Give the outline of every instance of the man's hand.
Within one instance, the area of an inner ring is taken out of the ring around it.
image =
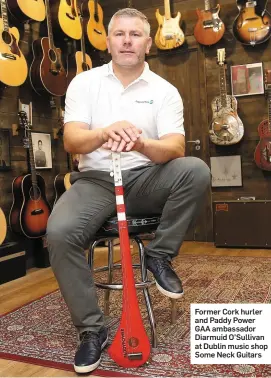
[[[102,130],[102,138],[105,143],[101,146],[104,148],[115,152],[128,151],[132,150],[137,143],[138,139],[142,139],[140,137],[142,130],[137,128],[129,122],[125,121],[119,121],[103,129]]]
[[[142,151],[144,145],[144,141],[143,138],[139,137],[135,142],[133,141],[126,143],[123,139],[119,142],[113,142],[113,140],[112,139],[102,145],[103,148],[109,150],[110,150],[113,152],[123,152],[136,151],[141,152],[141,149]]]

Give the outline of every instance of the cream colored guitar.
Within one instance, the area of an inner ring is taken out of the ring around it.
[[[18,20],[22,22],[32,19],[40,22],[44,20],[46,15],[45,12],[45,5],[43,0],[7,0],[7,6],[9,10],[10,13]]]
[[[0,245],[2,244],[5,239],[7,231],[7,224],[5,216],[1,208],[0,209]]]
[[[162,16],[161,15],[158,8],[156,11],[156,18],[158,22],[158,29],[155,38],[155,43],[158,48],[162,50],[167,50],[176,48],[180,46],[184,43],[185,39],[184,34],[180,26],[181,13],[179,11],[174,19],[171,17],[170,4],[170,0],[164,0],[165,14],[166,15]]]
[[[1,12],[2,18],[0,18],[0,81],[6,85],[11,86],[19,86],[24,83],[27,77],[28,69],[27,65],[26,60],[19,47],[18,42],[20,37],[18,29],[15,27],[9,28],[7,9],[5,0],[0,0],[1,8]]]
[[[62,0],[58,0],[52,8],[53,22],[58,22],[60,27],[63,32],[71,38],[77,40],[81,39],[82,33],[82,29],[79,15],[78,10],[77,0]],[[57,20],[56,19],[54,8],[59,5],[58,9]]]

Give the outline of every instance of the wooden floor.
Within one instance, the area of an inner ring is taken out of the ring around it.
[[[26,276],[0,286],[0,313],[2,314],[21,306],[50,292],[58,287],[57,283],[50,268],[45,269],[32,269],[28,271]],[[52,369],[30,364],[0,359],[0,377],[74,377],[79,376],[75,373],[56,369]],[[185,242],[181,248],[180,253],[185,255],[194,254],[209,255],[240,256],[271,257],[271,250],[265,249],[241,249],[215,248],[212,243],[190,242]],[[105,259],[105,249],[101,249],[101,253],[95,255],[99,255],[96,261],[97,266],[102,264]],[[91,377],[95,378],[92,374]]]

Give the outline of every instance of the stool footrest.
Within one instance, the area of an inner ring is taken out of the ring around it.
[[[100,288],[107,289],[118,290],[122,290],[123,288],[123,284],[116,283],[112,284],[106,283],[95,283],[96,286]],[[143,289],[149,287],[155,283],[155,281],[145,281],[147,282],[143,282],[137,283],[135,285],[136,289]]]

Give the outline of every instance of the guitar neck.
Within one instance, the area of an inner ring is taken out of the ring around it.
[[[31,174],[31,178],[33,189],[34,194],[34,198],[36,198],[38,197],[38,193],[37,186],[38,188],[37,181],[37,176],[35,166],[34,156],[33,149],[32,139],[30,130],[28,130],[27,135],[29,142],[29,159]]]
[[[53,37],[52,26],[51,16],[49,0],[45,0],[46,12],[47,25],[48,33],[49,45],[50,49],[54,49],[55,48],[54,43]]]
[[[268,89],[268,124],[269,132],[271,132],[271,89]]]
[[[225,70],[225,66],[224,64],[219,66],[220,68],[220,78],[219,76],[220,84],[220,91],[221,105],[224,107],[228,106],[227,105],[227,92],[226,79]]]
[[[82,32],[81,41],[81,49],[83,57],[83,63],[86,63],[86,56],[85,41],[84,32]],[[82,31],[84,30],[83,27],[83,19],[81,15],[80,17],[80,21],[82,29]]]
[[[98,5],[98,0],[94,0],[94,18],[96,22],[99,22]]]
[[[168,21],[171,17],[170,4],[170,0],[164,0],[165,16],[165,17]]]
[[[3,21],[3,25],[4,31],[8,32],[9,30],[8,15],[7,11],[6,0],[0,0],[1,2],[1,13]]]
[[[210,4],[210,0],[204,0],[205,11],[209,11],[211,8]]]

